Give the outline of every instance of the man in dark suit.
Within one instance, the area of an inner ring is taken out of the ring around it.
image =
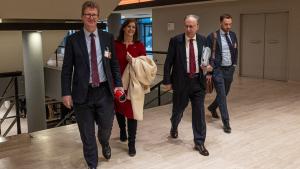
[[[205,87],[205,78],[203,74],[203,70],[207,71],[206,68],[200,66],[203,48],[206,44],[206,38],[196,33],[199,30],[198,17],[194,15],[189,15],[184,18],[185,29],[185,33],[173,37],[170,41],[167,55],[164,66],[164,77],[163,82],[166,90],[173,90],[173,106],[171,119],[171,127],[170,134],[172,138],[178,138],[178,126],[181,120],[184,111],[190,99],[192,107],[192,125],[194,137],[195,149],[199,151],[203,156],[208,156],[209,154],[204,145],[206,134],[206,127],[204,109]]]
[[[219,118],[218,114],[217,114],[216,110],[219,106],[223,124],[223,129],[225,133],[231,133],[231,129],[229,121],[229,115],[227,107],[227,101],[226,96],[228,95],[237,63],[238,51],[237,44],[237,38],[235,33],[231,31],[232,23],[232,18],[229,14],[225,14],[220,17],[220,26],[221,28],[217,31],[210,34],[207,39],[208,44],[213,50],[214,33],[216,36],[216,41],[215,58],[210,60],[210,64],[212,65],[214,69],[212,75],[212,77],[216,91],[217,95],[213,103],[209,105],[208,109],[211,113],[213,118]]]
[[[110,159],[111,155],[111,150],[109,144],[114,115],[114,109],[113,96],[115,90],[123,90],[118,63],[116,59],[114,48],[114,40],[112,35],[97,29],[97,22],[99,18],[99,7],[94,1],[87,1],[82,6],[82,14],[81,14],[84,25],[83,29],[68,37],[66,41],[64,61],[62,69],[61,80],[63,102],[66,107],[70,108],[74,105],[74,109],[80,133],[81,139],[83,143],[83,148],[84,156],[89,168],[96,168],[98,164],[98,154],[95,133],[95,121],[98,126],[98,139],[102,147],[102,151],[103,155],[106,159]]]

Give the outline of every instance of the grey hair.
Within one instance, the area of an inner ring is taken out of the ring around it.
[[[199,16],[192,14],[188,15],[186,15],[184,19],[185,22],[188,18],[192,18],[196,19],[198,25],[199,23]]]

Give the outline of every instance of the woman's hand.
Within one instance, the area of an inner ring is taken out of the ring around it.
[[[133,57],[131,56],[129,52],[127,52],[126,58],[128,62],[128,63],[132,64]]]

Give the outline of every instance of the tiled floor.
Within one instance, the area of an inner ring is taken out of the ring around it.
[[[191,126],[191,109],[189,105],[179,126],[179,139],[173,139],[169,138],[171,104],[146,110],[144,120],[138,123],[137,148],[137,154],[134,158],[127,156],[127,144],[119,142],[119,131],[115,121],[111,138],[112,158],[108,161],[104,160],[99,147],[99,168],[104,169],[196,169],[204,168],[209,169],[297,169],[300,165],[300,84],[244,78],[239,78],[234,82],[232,90],[228,99],[232,130],[232,134],[225,134],[222,129],[221,121],[212,119],[209,112],[206,112],[207,130],[206,146],[210,153],[208,157],[201,156],[198,152],[193,150],[193,138]],[[35,168],[44,169],[79,169],[86,168],[82,153],[82,146],[76,124],[32,133],[31,138],[25,135],[21,136],[10,143],[6,141],[6,149],[0,152],[0,169],[31,169]],[[205,105],[212,101],[214,95],[207,95]]]

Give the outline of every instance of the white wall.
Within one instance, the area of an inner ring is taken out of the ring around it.
[[[23,61],[22,54],[23,56],[22,41],[22,35],[20,31],[0,31],[0,72],[7,72],[16,71],[18,70],[23,71]]]
[[[167,50],[170,37],[183,32],[183,19],[186,14],[197,14],[200,18],[200,33],[206,35],[219,27],[219,16],[224,13],[230,13],[233,17],[234,22],[233,29],[240,38],[240,14],[259,13],[280,12],[285,11],[289,12],[289,16],[288,51],[287,57],[288,63],[288,80],[293,81],[300,81],[300,66],[298,65],[300,62],[300,55],[297,49],[298,38],[300,40],[300,34],[298,33],[300,29],[300,1],[292,0],[242,0],[235,2],[225,2],[206,4],[191,5],[171,7],[165,7],[153,9],[152,13],[153,17],[153,50],[167,51]],[[167,22],[171,22],[175,23],[175,31],[167,31]],[[159,62],[165,62],[162,58]]]
[[[66,36],[67,32],[66,30],[62,30],[58,31],[57,30],[54,30],[50,31],[43,31],[42,34],[43,42],[42,40],[43,45],[43,49],[44,63],[45,65],[47,62],[47,61],[51,55],[54,55],[54,53],[57,48],[65,36]]]
[[[20,31],[0,31],[0,72],[8,72],[15,71],[20,70],[18,71],[23,71],[23,51],[22,36],[22,32]],[[42,32],[43,54],[43,58],[45,64],[46,62],[50,56],[54,54],[54,52],[59,44],[63,39],[66,34],[66,33],[65,29],[61,31],[44,31]]]

